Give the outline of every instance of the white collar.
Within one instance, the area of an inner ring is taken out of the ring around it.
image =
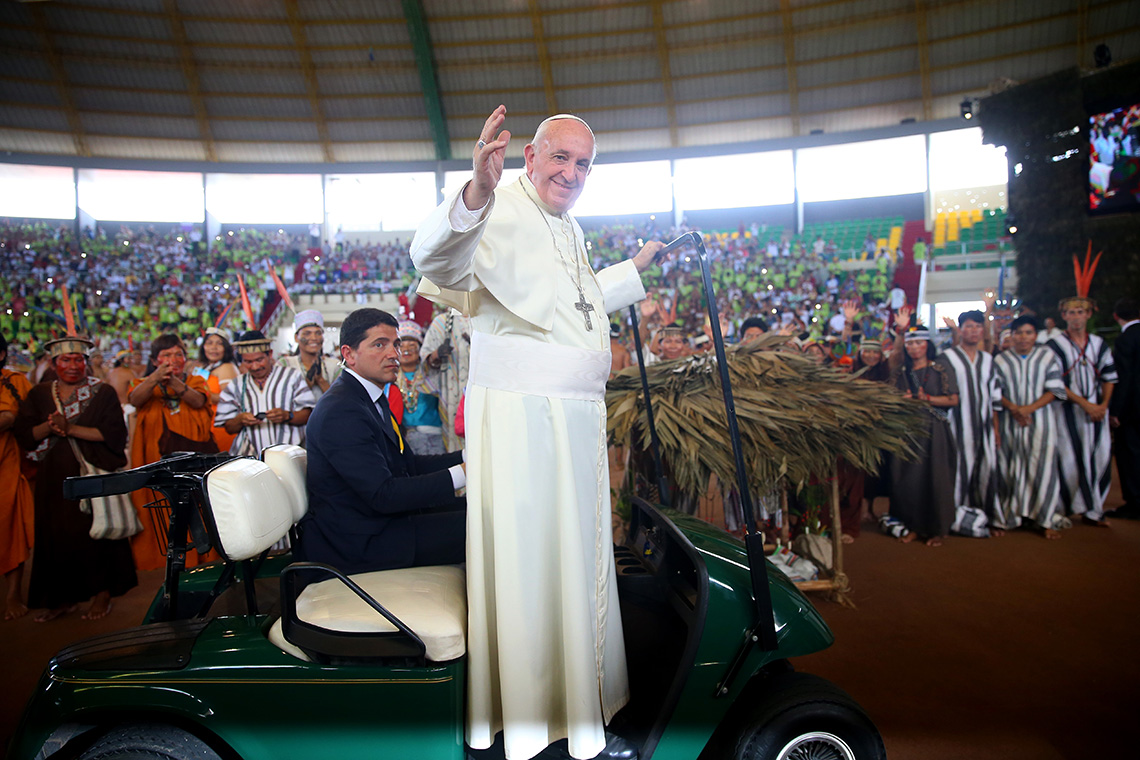
[[[1140,319],[1136,320],[1132,320],[1128,322],[1121,326],[1121,332],[1126,330],[1133,325],[1140,323]]]
[[[368,394],[374,405],[384,393],[383,388],[368,380],[351,368],[345,367],[344,372],[353,376],[356,380],[360,382]]]

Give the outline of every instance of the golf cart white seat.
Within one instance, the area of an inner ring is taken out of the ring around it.
[[[264,463],[253,459],[234,459],[212,470],[206,478],[207,494],[221,543],[219,551],[231,561],[250,559],[276,544],[308,509],[305,481],[308,454],[298,446],[272,446],[263,451]],[[466,606],[465,573],[455,565],[398,569],[361,574],[350,579],[421,638],[427,660],[442,662],[465,655],[466,648]],[[398,629],[343,583],[332,579],[308,585],[296,599],[296,615],[301,621],[336,633],[392,633]],[[304,660],[310,659],[300,648],[285,639],[280,617],[272,627],[268,638],[284,652]]]
[[[350,579],[417,634],[424,643],[426,660],[442,662],[462,657],[466,651],[466,596],[464,571],[455,565],[396,569],[353,575]],[[332,631],[363,633],[388,633],[398,630],[346,586],[334,578],[307,586],[297,599],[297,616],[304,621]],[[268,639],[285,652],[307,662],[310,658],[297,647],[285,640],[280,617],[271,628]]]

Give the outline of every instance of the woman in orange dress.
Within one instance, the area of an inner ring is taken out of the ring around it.
[[[32,387],[24,375],[4,368],[7,357],[7,340],[0,334],[0,574],[4,575],[7,587],[4,620],[10,620],[24,615],[28,609],[22,597],[23,570],[32,544],[34,509],[32,489],[21,470],[23,453],[10,430],[15,423],[20,403],[27,397]]]
[[[209,400],[207,383],[201,376],[185,375],[186,353],[180,339],[174,334],[163,334],[152,343],[150,360],[145,377],[130,384],[129,402],[136,407],[136,426],[131,447],[131,463],[136,467],[157,461],[167,454],[180,449],[176,446],[163,452],[162,439],[167,431],[195,442],[213,442],[211,435],[213,415]],[[131,495],[145,529],[130,540],[137,570],[143,571],[164,567],[166,562],[165,539],[165,520],[159,520],[159,512],[143,507],[161,496],[148,489],[141,489]],[[186,556],[187,567],[215,558],[203,558],[196,563],[192,553]]]
[[[199,350],[197,366],[192,373],[205,379],[208,387],[212,421],[222,391],[229,383],[239,376],[240,371],[235,359],[233,347],[219,328],[206,328],[204,340]],[[226,432],[222,426],[211,428],[212,436],[220,452],[228,451],[235,435]]]

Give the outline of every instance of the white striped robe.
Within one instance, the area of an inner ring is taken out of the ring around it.
[[[1053,528],[1060,515],[1060,482],[1056,459],[1057,445],[1057,427],[1052,403],[1035,411],[1028,426],[1019,425],[1011,412],[1003,408],[999,416],[1001,439],[999,449],[999,505],[1007,528],[1017,527],[1024,518],[1043,528]],[[1002,351],[994,361],[1004,397],[1016,406],[1029,406],[1048,392],[1063,401],[1066,396],[1060,363],[1053,351],[1042,345],[1037,345],[1024,357],[1011,350]]]
[[[956,377],[960,404],[948,409],[951,430],[957,449],[955,492],[956,517],[954,531],[985,538],[988,534],[981,517],[1001,528],[1003,522],[998,512],[996,465],[997,461],[995,436],[993,424],[995,411],[1000,408],[1002,393],[994,368],[993,356],[980,349],[972,362],[960,347],[952,347],[935,359]]]
[[[215,414],[214,425],[219,426],[242,412],[259,413],[278,408],[294,412],[315,406],[316,398],[306,383],[303,374],[296,370],[275,364],[262,388],[246,373],[236,378],[223,389]],[[277,444],[304,445],[304,426],[263,421],[261,425],[242,428],[234,439],[230,449],[231,454],[247,454],[258,456],[265,447]]]
[[[1091,519],[1103,519],[1103,507],[1111,482],[1111,441],[1107,417],[1094,423],[1076,403],[1066,401],[1052,406],[1058,426],[1058,446],[1057,451],[1061,481],[1061,498],[1069,513],[1085,515]],[[1111,351],[1100,336],[1090,335],[1083,349],[1075,344],[1066,332],[1045,344],[1058,356],[1065,385],[1076,394],[1098,404],[1103,402],[1103,384],[1118,382]]]

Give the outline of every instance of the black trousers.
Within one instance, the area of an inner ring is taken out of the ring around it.
[[[1114,452],[1123,495],[1126,505],[1133,509],[1140,509],[1140,418],[1121,419],[1121,426],[1114,431]]]
[[[466,511],[448,511],[417,514],[412,518],[416,527],[416,542],[413,566],[428,566],[458,564],[465,562],[466,532]]]

